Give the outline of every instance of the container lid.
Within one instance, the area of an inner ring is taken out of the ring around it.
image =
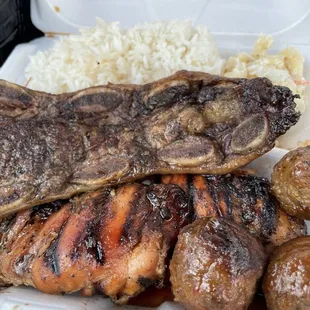
[[[79,28],[95,26],[96,17],[103,18],[106,22],[119,21],[122,27],[130,27],[140,22],[174,19],[191,19],[194,25],[206,24],[215,37],[219,37],[218,45],[248,45],[251,37],[256,37],[261,33],[271,34],[275,39],[275,43],[294,45],[305,45],[310,44],[310,37],[308,33],[310,26],[310,0],[262,0],[258,1],[238,0],[193,0],[189,1],[173,0],[54,0],[31,0],[31,15],[34,25],[43,32],[56,34],[61,33],[77,33]]]

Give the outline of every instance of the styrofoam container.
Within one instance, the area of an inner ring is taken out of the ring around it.
[[[306,79],[310,81],[310,0],[262,0],[258,1],[240,0],[193,0],[189,1],[175,0],[37,0],[31,0],[31,18],[36,27],[46,33],[53,34],[54,37],[43,37],[26,44],[21,44],[16,47],[0,69],[0,78],[22,85],[26,83],[24,72],[29,60],[29,56],[35,54],[38,50],[42,51],[52,46],[59,34],[77,33],[79,28],[95,26],[95,17],[100,17],[109,22],[114,21],[119,21],[123,27],[130,27],[139,22],[170,19],[191,19],[194,25],[205,24],[212,33],[220,49],[220,53],[224,57],[235,54],[240,51],[250,52],[257,38],[260,33],[272,34],[274,41],[272,52],[276,52],[288,46],[296,46],[305,57],[305,68],[304,75]],[[90,309],[114,309],[118,308],[107,299],[96,296],[89,298],[83,298],[76,295],[62,296],[54,296],[43,294],[32,288],[18,287],[11,287],[0,291],[0,310],[17,309],[35,310],[40,309]],[[300,141],[310,140],[310,103],[300,122],[287,133],[287,148],[296,147]],[[276,148],[252,163],[250,167],[255,168],[259,175],[269,177],[273,166],[287,151]],[[181,309],[179,304],[168,302],[163,304],[157,309],[164,310],[174,310]],[[126,306],[121,309],[144,309],[142,308]],[[310,101],[309,89],[305,99]]]

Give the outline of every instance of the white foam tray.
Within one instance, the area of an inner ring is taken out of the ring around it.
[[[194,0],[188,1],[170,0],[38,0],[31,0],[32,9],[31,13],[34,24],[44,32],[76,33],[80,27],[87,27],[95,25],[95,17],[100,17],[108,21],[121,21],[121,26],[128,27],[140,22],[149,21],[158,19],[185,18],[191,19],[194,24],[207,24],[219,46],[222,56],[229,56],[241,51],[250,52],[257,37],[261,32],[271,34],[274,38],[274,53],[290,45],[296,46],[305,57],[305,78],[310,80],[310,37],[308,33],[310,28],[310,2],[306,0],[262,0],[258,1],[238,0]],[[11,287],[0,291],[0,310],[27,310],[48,309],[53,310],[66,309],[70,310],[119,309],[108,300],[97,296],[89,298],[83,298],[76,294],[64,296],[52,296],[41,293],[32,288],[18,287]],[[26,83],[24,72],[30,55],[34,55],[39,50],[43,51],[51,46],[56,38],[43,37],[26,44],[22,44],[17,46],[0,69],[0,78],[22,85]],[[296,147],[299,142],[310,139],[310,104],[297,125],[287,134],[287,147]],[[287,151],[276,148],[249,165],[258,171],[259,175],[269,177],[273,166]],[[179,304],[168,302],[161,305],[157,310],[175,310],[182,309]],[[121,309],[150,309],[138,307],[125,306]],[[306,99],[310,99],[310,90],[306,95]]]

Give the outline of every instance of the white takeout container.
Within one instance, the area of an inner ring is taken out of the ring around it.
[[[186,1],[178,0],[37,0],[31,0],[31,18],[36,27],[49,35],[15,47],[11,54],[0,69],[0,78],[22,85],[26,83],[24,73],[30,55],[34,55],[39,50],[43,51],[52,46],[58,35],[77,33],[80,27],[90,27],[95,25],[95,17],[100,17],[109,22],[114,21],[119,21],[123,27],[130,27],[140,22],[169,19],[191,19],[194,25],[205,24],[212,33],[219,47],[222,57],[232,55],[240,51],[250,52],[257,38],[260,33],[272,34],[274,41],[271,51],[276,52],[288,46],[296,46],[305,57],[305,68],[304,75],[306,79],[310,81],[310,0],[262,0],[258,1],[250,0],[190,0]],[[96,296],[89,298],[82,298],[75,294],[67,296],[53,296],[44,294],[32,288],[18,287],[11,287],[0,291],[0,310],[23,309],[31,310],[44,309],[57,310],[62,309],[87,310],[100,309],[119,309],[107,299]],[[300,122],[287,133],[289,143],[287,147],[296,147],[299,142],[310,139],[310,124],[307,120],[310,116],[310,103]],[[287,151],[276,148],[252,163],[250,167],[257,169],[259,175],[269,177],[273,166]],[[183,309],[176,303],[166,302],[156,309],[163,310],[172,310]],[[121,309],[149,309],[139,307],[125,306]],[[309,89],[306,94],[306,101],[310,96]]]

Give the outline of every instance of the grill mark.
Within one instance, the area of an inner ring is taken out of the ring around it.
[[[93,226],[93,230],[91,232],[94,237],[95,235],[96,244],[99,247],[88,249],[93,253],[94,249],[97,253],[101,247],[102,259],[104,264],[106,260],[106,250],[103,243],[102,238],[102,233],[109,222],[109,221],[113,219],[114,215],[111,209],[112,198],[111,193],[110,193],[100,213],[99,214],[101,213],[101,216],[98,216],[98,221],[97,225]],[[100,255],[98,255],[99,259]]]
[[[230,214],[234,220],[238,223],[242,225],[244,224],[243,211],[245,204],[245,192],[242,192],[241,176],[236,177],[235,175],[229,175],[227,179],[226,185],[228,189],[230,199],[231,203],[231,210]]]
[[[125,245],[126,243],[130,243],[131,239],[131,235],[132,231],[131,228],[133,225],[134,220],[131,215],[132,214],[129,214],[127,217],[125,224],[123,226],[122,232],[120,236],[119,242],[121,245]],[[132,213],[132,209],[131,207],[130,213],[131,213]]]
[[[232,175],[232,181],[226,184],[231,190],[237,200],[234,204],[233,207],[239,210],[241,223],[249,229],[265,239],[269,237],[276,228],[277,223],[276,214],[276,209],[270,189],[269,182],[267,179],[251,175],[239,176]]]
[[[142,231],[142,227],[144,224],[144,216],[143,211],[149,209],[145,205],[148,201],[145,200],[146,194],[146,187],[138,187],[135,194],[135,199],[130,202],[130,210],[127,216],[122,228],[122,232],[120,236],[120,244],[123,245],[127,243],[132,243],[133,241],[133,246],[136,245],[141,238]],[[151,185],[148,189],[152,187]]]
[[[87,232],[84,241],[88,254],[95,258],[98,264],[104,265],[105,261],[105,255],[104,250],[101,243],[100,236],[100,231],[105,225],[110,214],[109,213],[108,205],[111,200],[111,195],[110,197],[111,192],[104,191],[101,195],[93,200],[94,212],[94,219],[88,223]]]
[[[260,184],[256,184],[254,178],[247,176],[241,176],[241,177],[233,179],[238,183],[237,186],[239,198],[242,224],[246,225],[251,231],[256,228],[254,224],[257,217],[257,211],[258,205],[257,207],[258,200],[257,202],[258,197],[257,186]]]
[[[265,188],[266,193],[262,198],[263,203],[262,210],[260,218],[261,218],[261,225],[262,235],[265,237],[269,237],[276,231],[278,219],[277,218],[276,209],[277,211],[276,204],[276,199],[272,195],[270,192],[269,184],[266,185],[267,189]]]
[[[60,273],[60,268],[58,260],[57,249],[58,244],[60,237],[61,237],[67,222],[65,222],[61,227],[61,228],[57,236],[53,241],[49,247],[45,252],[44,254],[44,258],[45,264],[47,268],[51,269],[52,273],[53,273],[57,276],[60,276],[61,272]]]
[[[50,215],[60,210],[61,207],[69,201],[65,200],[57,200],[57,201],[47,204],[37,206],[32,208],[31,210],[30,219],[28,223],[31,224],[33,224],[36,220],[36,218],[38,218],[43,221],[46,221]]]
[[[92,227],[88,229],[88,231],[85,239],[84,240],[86,247],[88,255],[89,254],[96,259],[96,262],[102,266],[104,264],[105,260],[105,256],[103,252],[102,246],[100,242],[97,237],[97,235],[93,232],[97,230],[92,228],[94,227],[92,224]],[[98,224],[94,226],[98,226]]]
[[[195,211],[194,200],[195,192],[194,179],[194,175],[187,175],[188,191],[187,196],[188,194],[188,206],[189,210],[191,210]],[[193,218],[193,220],[198,217],[197,216],[194,211],[192,216]]]
[[[261,194],[260,192],[261,190],[259,182],[256,182],[255,178],[247,177],[244,177],[240,178],[241,187],[242,187],[241,193],[243,194],[242,205],[242,214],[244,221],[246,224],[250,224],[254,221],[258,214],[259,204],[258,200],[260,199]]]
[[[217,216],[221,217],[223,216],[221,211],[219,207],[218,187],[218,177],[214,176],[207,176],[206,179],[206,188],[209,194],[210,200],[210,206],[213,210],[214,213],[218,215]]]
[[[105,260],[105,259],[101,243],[98,241],[96,241],[96,246],[95,257],[97,262],[101,265],[103,265]]]
[[[72,202],[72,208],[74,211],[71,215],[66,222],[66,227],[62,233],[62,236],[59,238],[58,243],[59,257],[62,262],[66,264],[70,259],[70,263],[75,261],[79,259],[80,255],[80,245],[85,237],[84,233],[85,229],[85,224],[88,225],[83,221],[87,218],[89,221],[93,220],[91,211],[93,207],[92,205],[88,206],[87,209],[83,207],[83,202],[78,199]],[[88,203],[87,199],[85,203]],[[85,215],[85,211],[87,212]]]
[[[109,254],[112,254],[111,250],[118,248],[120,245],[119,241],[123,230],[123,226],[126,221],[129,211],[130,203],[137,188],[143,186],[138,184],[134,184],[130,185],[126,185],[120,188],[116,192],[114,197],[111,190],[110,196],[110,200],[105,204],[105,208],[108,213],[104,220],[100,224],[100,241],[107,260],[109,259]]]
[[[90,212],[85,214],[86,211],[85,211],[83,207],[80,211],[79,217],[81,217],[81,212],[83,216],[85,215],[87,216],[89,221],[88,221],[85,235],[83,234],[84,230],[79,232],[76,236],[75,240],[73,240],[72,247],[73,251],[71,254],[71,258],[73,261],[78,259],[81,255],[80,250],[81,244],[85,244],[87,246],[86,238],[90,237],[89,242],[89,246],[93,241],[95,246],[97,250],[97,239],[92,234],[91,228],[95,225],[100,217],[100,215],[96,214],[96,210],[100,209],[101,204],[102,200],[102,195],[97,196],[99,197],[94,197],[90,203],[91,203],[91,205],[87,205],[86,208]],[[96,256],[96,250],[94,254],[95,258]],[[81,219],[79,219],[79,222],[81,222]]]

